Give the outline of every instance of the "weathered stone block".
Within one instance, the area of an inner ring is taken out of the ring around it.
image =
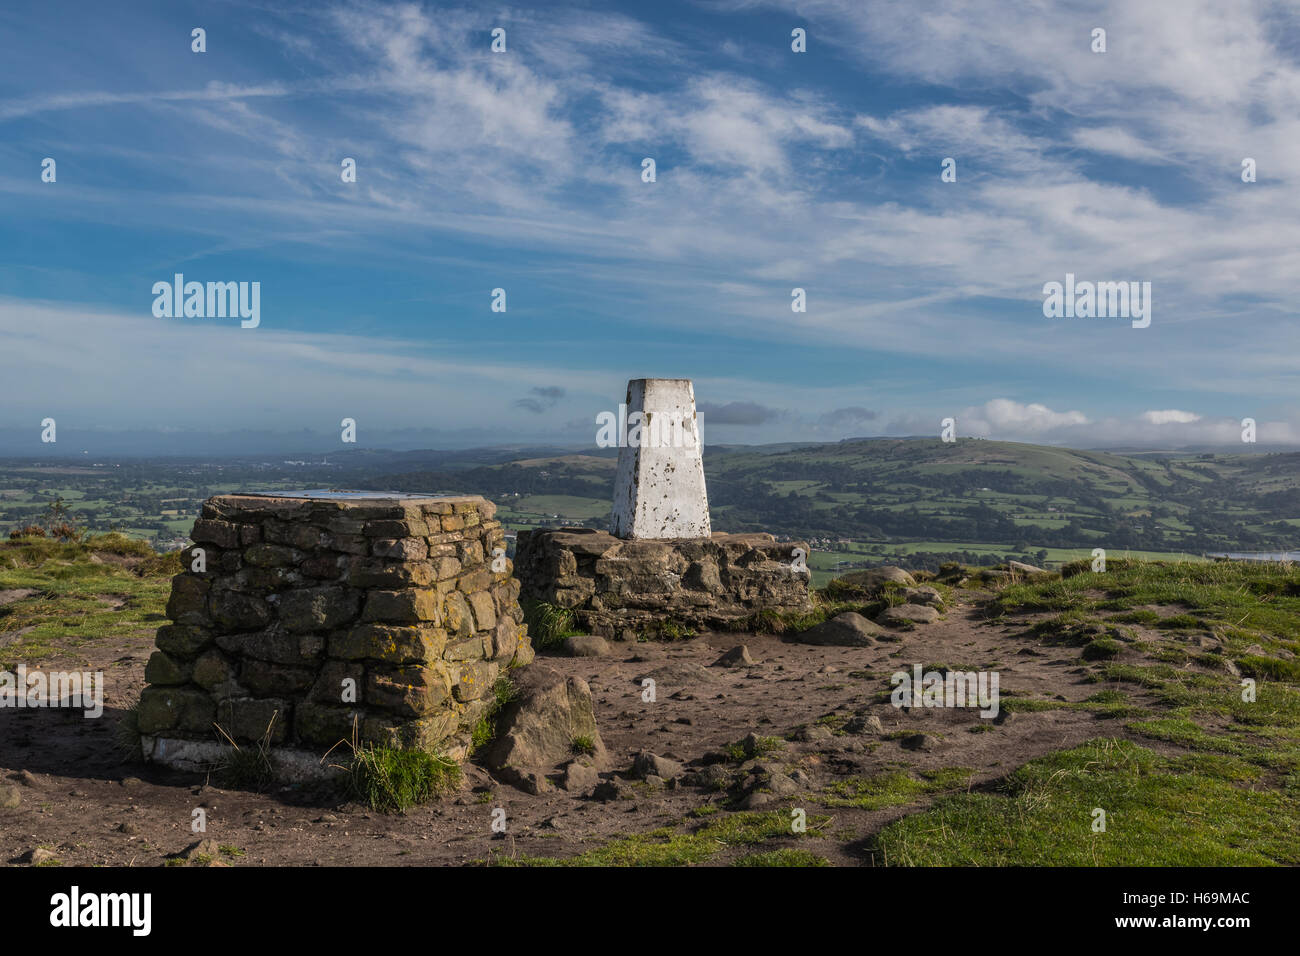
[[[391,559],[403,561],[416,561],[425,559],[428,555],[427,543],[419,538],[372,539],[371,548],[371,553],[374,557]]]
[[[161,650],[153,653],[145,667],[145,679],[148,683],[156,685],[181,685],[189,682],[193,672],[193,664],[182,659],[173,658]]]
[[[221,628],[234,631],[246,631],[259,629],[270,623],[273,617],[272,609],[262,596],[226,589],[216,589],[211,593],[209,603],[212,620]]]
[[[347,660],[369,659],[390,664],[407,664],[432,662],[440,658],[446,645],[446,631],[432,625],[394,625],[365,623],[331,636],[329,644],[329,657]]]
[[[215,703],[204,690],[194,687],[156,687],[150,686],[142,692],[137,714],[139,729],[143,734],[156,734],[170,729],[195,733],[210,733],[215,715]]]
[[[365,673],[364,667],[361,663],[330,660],[323,665],[309,693],[310,700],[327,704],[358,705],[364,703]]]
[[[446,699],[450,690],[445,674],[435,667],[375,665],[367,670],[366,700],[369,705],[386,709],[403,716],[422,716],[429,713]]]
[[[491,572],[487,568],[481,567],[476,570],[461,575],[456,582],[457,589],[467,594],[489,589],[492,585],[494,580]]]
[[[336,580],[346,573],[349,565],[347,559],[341,556],[333,555],[329,556],[320,556],[306,559],[301,566],[302,573],[308,577],[323,580]]]
[[[263,592],[272,592],[300,585],[304,582],[304,577],[298,569],[293,567],[263,567],[249,566],[240,568],[234,576],[232,584],[228,584],[242,591]]]
[[[439,578],[432,565],[424,561],[401,563],[378,558],[358,558],[351,560],[348,580],[350,585],[359,588],[389,589],[418,588],[427,587]]]
[[[405,590],[373,590],[368,592],[362,620],[395,623],[439,623],[437,592],[427,589],[409,589]]]
[[[218,650],[213,649],[206,652],[194,662],[192,677],[194,683],[210,692],[235,679],[235,672],[230,660]],[[150,680],[147,673],[145,679]]]
[[[256,697],[273,697],[299,694],[309,689],[315,681],[316,669],[309,667],[296,667],[268,662],[255,659],[246,659],[240,669],[239,681]]]
[[[369,554],[370,550],[370,539],[360,534],[329,534],[322,542],[322,546],[329,550],[336,551],[351,555],[362,556]]]
[[[320,529],[308,524],[271,520],[263,525],[263,537],[266,542],[278,545],[285,545],[292,549],[304,552],[320,548],[326,536]]]
[[[255,544],[244,550],[244,561],[248,564],[260,567],[285,567],[299,564],[305,556],[299,551],[286,545],[266,544]]]
[[[211,544],[223,549],[233,550],[240,546],[240,525],[232,522],[199,518],[194,524],[190,534],[191,539],[197,544]]]
[[[272,745],[282,743],[288,738],[292,722],[292,706],[287,700],[273,699],[233,698],[218,703],[216,722],[230,737],[239,742],[259,742],[267,738]]]
[[[356,618],[360,605],[360,594],[355,590],[339,587],[315,587],[287,592],[281,596],[279,607],[279,621],[286,629],[297,632],[330,630],[343,626]]]
[[[441,711],[428,716],[410,719],[400,719],[389,716],[373,715],[366,718],[362,725],[361,738],[363,742],[381,746],[409,749],[434,750],[455,731],[458,722],[457,713],[450,711]]]
[[[454,682],[453,692],[456,699],[462,701],[476,700],[490,692],[499,670],[498,665],[491,662],[476,661],[455,665],[451,673]]]
[[[364,529],[364,534],[370,538],[386,539],[427,536],[430,532],[428,524],[422,517],[402,520],[380,520],[367,522]]]
[[[359,707],[338,706],[305,701],[295,705],[293,719],[295,736],[305,744],[319,748],[329,748],[353,738],[354,726],[359,733],[361,722],[366,715]]]
[[[188,573],[175,576],[172,581],[172,590],[166,609],[167,617],[176,623],[201,626],[211,624],[207,611],[208,595],[211,584],[205,579]]]
[[[485,560],[485,553],[481,542],[476,540],[467,540],[460,545],[459,557],[464,567],[471,567],[483,564]]]
[[[475,637],[448,645],[444,653],[444,657],[447,661],[458,662],[480,660],[491,656],[489,648],[485,648],[485,641],[483,637],[475,636]]]
[[[343,514],[337,514],[324,520],[324,525],[331,535],[356,536],[362,536],[365,525],[365,519],[357,517],[353,517]]]
[[[251,658],[269,662],[297,665],[304,664],[319,654],[324,645],[319,636],[294,633],[277,623],[260,631],[218,635],[216,642],[221,649],[238,658]]]
[[[193,657],[212,644],[215,632],[206,628],[177,624],[169,624],[159,628],[156,637],[156,645],[162,650],[174,656],[183,657]]]
[[[456,590],[447,595],[443,608],[442,623],[448,633],[460,638],[468,637],[475,629],[470,606],[464,594]]]
[[[495,603],[491,594],[487,589],[470,592],[468,596],[469,604],[473,613],[475,630],[492,630],[496,625],[496,618]]]
[[[524,644],[527,639],[525,628],[508,617],[502,617],[498,621],[492,636],[491,659],[499,663],[509,663],[514,657],[518,649]]]
[[[447,580],[455,578],[460,573],[462,566],[458,558],[447,556],[437,558],[433,564],[436,574],[436,580]]]

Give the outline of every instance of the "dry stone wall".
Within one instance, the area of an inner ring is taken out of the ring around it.
[[[572,609],[582,630],[623,640],[666,632],[671,625],[685,628],[742,629],[758,612],[805,613],[811,610],[808,571],[797,568],[796,548],[807,554],[806,542],[777,542],[771,534],[715,534],[706,538],[665,540],[624,540],[605,532],[579,528],[520,531],[515,565],[524,598]]]
[[[495,506],[481,497],[387,496],[304,492],[300,497],[228,495],[208,499],[192,532],[193,546],[182,554],[186,571],[175,578],[166,614],[172,623],[159,629],[137,715],[146,757],[175,767],[196,768],[219,760],[225,733],[241,744],[259,741],[268,734],[280,761],[306,771],[328,749],[355,735],[363,742],[465,755],[472,726],[491,707],[493,682],[509,667],[527,664],[532,655],[500,523],[493,519]]]

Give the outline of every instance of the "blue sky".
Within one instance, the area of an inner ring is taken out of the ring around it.
[[[956,417],[959,434],[1079,445],[1237,442],[1243,416],[1258,420],[1260,443],[1297,443],[1297,291],[1300,263],[1300,16],[1293,5],[1245,0],[1096,2],[775,2],[483,5],[344,3],[51,3],[0,10],[0,433],[37,450],[43,417],[70,434],[255,431],[336,436],[341,418],[356,418],[361,446],[591,442],[597,412],[615,407],[629,377],[692,377],[708,443],[938,433],[940,418]],[[1153,321],[1044,318],[1042,286],[1069,273],[1095,281],[1151,281]],[[154,318],[152,287],[182,271],[188,280],[261,282],[261,327],[226,319]],[[791,312],[791,288],[807,290],[808,312]],[[357,182],[340,181],[342,158],[357,160]],[[490,52],[492,28],[506,29],[506,53]],[[1241,182],[1242,158],[1257,161],[1258,182]],[[943,158],[956,159],[957,182],[940,182]],[[206,29],[206,53],[191,52],[192,28]],[[57,182],[41,182],[43,158],[57,160]],[[657,182],[641,181],[642,158],[656,159]],[[807,31],[807,53],[791,51],[792,29]],[[1107,52],[1091,51],[1093,28],[1107,30]],[[490,311],[496,287],[507,290],[507,312]]]

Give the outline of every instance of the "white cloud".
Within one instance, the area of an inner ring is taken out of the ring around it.
[[[1071,133],[1073,142],[1084,149],[1148,163],[1167,164],[1173,161],[1171,156],[1142,142],[1131,131],[1115,126],[1082,128]]]
[[[1039,403],[1024,403],[1001,398],[961,409],[955,414],[957,438],[971,437],[1067,446],[1076,448],[1116,447],[1174,448],[1199,445],[1242,446],[1241,420],[1222,416],[1207,417],[1179,410],[1145,411],[1133,419],[1119,416],[1091,417],[1080,411],[1059,412]],[[937,410],[931,415],[906,414],[893,419],[884,431],[893,435],[938,435],[941,413]],[[1300,444],[1300,431],[1288,421],[1273,419],[1257,425],[1257,442],[1267,444]]]
[[[1032,441],[1089,424],[1089,418],[1079,410],[1057,411],[1039,403],[1024,403],[1004,398],[996,398],[977,406],[967,406],[955,414],[958,435],[962,436]],[[893,433],[918,434],[938,433],[938,421],[942,416],[924,417],[909,416],[894,422],[890,429]]]
[[[625,381],[619,375],[558,366],[494,363],[464,344],[277,330],[264,304],[261,328],[242,330],[237,321],[153,318],[148,309],[149,299],[143,295],[140,315],[65,304],[0,301],[0,338],[6,343],[5,424],[37,423],[47,415],[72,428],[180,427],[228,430],[242,428],[334,430],[342,416],[355,417],[363,427],[386,430],[410,427],[477,427],[501,435],[500,424],[514,421],[525,434],[537,424],[523,421],[513,403],[525,388],[553,397],[559,410],[600,402],[623,392]],[[556,380],[565,382],[564,396],[553,394]],[[105,356],[130,356],[129,365]]]
[[[1192,412],[1172,409],[1170,410],[1152,410],[1143,412],[1141,416],[1143,421],[1156,425],[1162,425],[1171,423],[1186,424],[1197,422],[1201,420],[1201,416]]]
[[[973,174],[1002,178],[1008,176],[1060,176],[1066,169],[1065,161],[1046,157],[1043,142],[1023,133],[1005,116],[996,114],[990,107],[946,104],[896,112],[883,119],[867,115],[856,116],[855,124],[872,136],[888,143],[908,157],[927,155],[932,158],[937,177],[940,157],[952,156],[958,163],[958,181],[964,181]]]
[[[696,161],[714,166],[730,167],[752,173],[788,173],[791,164],[790,151],[797,147],[810,145],[825,149],[842,149],[852,144],[852,131],[834,118],[832,109],[814,98],[796,93],[785,96],[769,94],[748,78],[714,73],[690,79],[683,89],[661,95],[617,89],[606,89],[603,100],[609,114],[602,119],[602,134],[606,142],[616,143],[657,141],[660,147],[679,142]]]

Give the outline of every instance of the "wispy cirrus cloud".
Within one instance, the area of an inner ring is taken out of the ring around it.
[[[556,5],[545,10],[341,3],[212,19],[206,60],[156,23],[142,31],[170,55],[132,63],[113,31],[142,34],[139,12],[123,27],[95,12],[72,36],[103,48],[103,60],[68,58],[65,32],[28,13],[24,42],[0,41],[15,63],[49,60],[54,79],[40,88],[11,85],[0,105],[6,140],[0,189],[13,206],[1,287],[37,300],[61,297],[130,316],[151,282],[176,270],[262,279],[280,304],[262,347],[342,382],[351,372],[345,349],[322,349],[317,335],[367,346],[357,352],[420,377],[444,374],[436,348],[466,349],[477,365],[530,370],[515,382],[457,377],[483,420],[575,418],[582,384],[553,399],[527,390],[566,381],[614,382],[646,372],[642,359],[717,383],[716,408],[747,403],[766,412],[725,411],[737,427],[768,438],[861,433],[873,423],[847,411],[878,409],[880,421],[929,420],[956,405],[995,435],[1135,435],[1130,426],[1203,428],[1246,414],[1279,421],[1297,385],[1289,357],[1300,344],[1293,289],[1300,270],[1300,201],[1292,156],[1300,139],[1300,16],[1273,2],[1099,4],[1083,13],[1030,1],[935,2],[921,18],[909,2],[790,1],[707,5],[707,20]],[[1043,318],[1040,288],[1070,271],[1084,279],[1152,281],[1156,316],[1147,331]],[[809,28],[809,53],[789,53],[787,37],[748,30],[752,13],[779,10]],[[181,366],[209,381],[178,352],[206,344],[204,329],[156,330]],[[61,159],[56,188],[35,178],[31,143]],[[1200,421],[1143,422],[1143,409],[1197,407]],[[494,287],[509,287],[511,312],[486,316],[483,303]],[[236,406],[243,375],[232,372],[209,386]],[[156,367],[143,346],[125,359],[146,379]],[[75,301],[55,309],[70,334],[82,330]],[[491,54],[489,30],[507,28],[509,53]],[[939,160],[957,159],[957,183],[939,181]],[[793,286],[807,290],[809,312],[789,311]],[[1108,52],[1091,53],[1089,32],[1106,27]],[[358,160],[357,183],[339,180],[344,155]],[[1241,183],[1240,161],[1257,159],[1259,182]],[[429,345],[427,361],[401,361],[410,343]],[[658,161],[657,182],[640,180],[644,156]],[[147,402],[116,405],[122,415],[142,415]],[[11,310],[14,342],[29,333]]]

